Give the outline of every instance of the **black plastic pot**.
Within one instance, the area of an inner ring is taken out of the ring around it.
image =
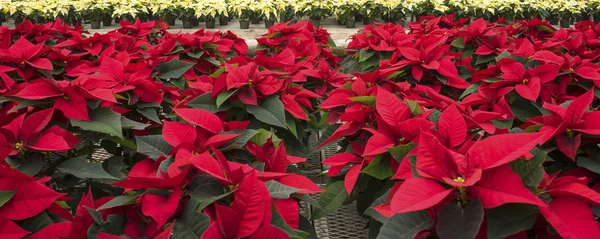
[[[349,20],[346,20],[345,24],[346,28],[355,28],[355,25],[356,21],[352,19],[347,19]]]
[[[560,27],[563,28],[570,28],[572,21],[570,18],[561,18],[560,23]]]
[[[367,25],[371,24],[371,22],[369,18],[365,17],[362,18],[363,25]]]
[[[196,19],[199,21],[197,22],[205,22],[205,17],[200,17]]]
[[[200,20],[197,18],[195,17],[191,19],[192,25],[192,26],[196,27],[200,26],[199,25]]]
[[[20,17],[18,17],[14,19],[14,22],[15,26],[20,24],[22,23],[24,19]]]
[[[550,18],[548,19],[550,24],[553,25],[558,25],[559,23],[559,19],[555,17]]]
[[[251,20],[250,20],[252,24],[260,24],[260,18],[256,17],[251,17]]]
[[[101,21],[99,20],[95,20],[91,21],[91,29],[101,29]]]
[[[248,20],[241,20],[239,21],[240,25],[240,29],[249,29],[250,23],[250,21]]]
[[[356,15],[354,16],[355,22],[359,22],[363,21],[363,16],[361,15]]]
[[[176,24],[176,18],[172,16],[166,16],[164,20],[168,25],[173,26]]]
[[[274,25],[275,21],[273,20],[264,20],[265,29],[266,28],[268,28]]]
[[[214,19],[205,19],[206,27],[206,29],[214,29],[216,26],[216,20]]]
[[[316,28],[320,27],[320,20],[314,20],[312,19],[310,20],[311,22],[314,26]]]
[[[102,21],[103,26],[112,26],[112,20],[114,20],[110,17],[105,17]]]
[[[193,24],[191,20],[192,19],[182,19],[183,28],[185,29],[189,29],[193,28]]]
[[[114,23],[116,24],[120,24],[120,18],[114,18]]]
[[[226,17],[220,17],[219,20],[219,25],[224,26],[228,25],[229,19]]]

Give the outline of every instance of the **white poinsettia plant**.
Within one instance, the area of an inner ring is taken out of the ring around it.
[[[195,14],[197,18],[204,17],[207,19],[214,19],[220,17],[228,17],[228,7],[226,2],[221,0],[200,0],[193,4],[195,10]]]

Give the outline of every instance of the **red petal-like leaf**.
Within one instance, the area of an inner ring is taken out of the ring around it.
[[[377,133],[368,139],[363,156],[372,156],[380,154],[387,152],[387,149],[393,147],[395,144],[394,140],[385,135],[380,133]]]
[[[410,109],[405,105],[403,101],[399,99],[396,95],[391,93],[387,91],[382,88],[378,88],[376,99],[376,108],[377,112],[381,117],[388,125],[392,127],[396,127],[401,122],[411,117],[412,113]]]
[[[354,103],[348,98],[354,97],[354,95],[349,91],[345,89],[338,89],[333,91],[327,96],[327,97],[319,106],[320,108],[325,109],[331,109],[335,107],[347,105]]]
[[[153,194],[149,193],[145,194],[142,200],[142,212],[147,216],[151,217],[157,223],[159,227],[163,226],[174,214],[179,204],[180,198],[180,189],[176,188],[169,196]]]
[[[573,182],[573,183],[562,185],[558,187],[551,190],[550,193],[553,197],[566,196],[570,196],[579,198],[581,200],[589,202],[591,204],[600,205],[600,194],[594,190],[583,184],[578,182]]]
[[[98,233],[97,239],[127,239],[127,237],[119,236],[110,234],[103,232],[99,232],[101,233]],[[167,239],[171,237],[166,237]],[[156,236],[155,238],[157,238]]]
[[[35,216],[50,206],[54,201],[63,196],[63,195],[56,192],[42,184],[28,179],[12,178],[0,178],[0,190],[9,191],[17,191],[10,200],[0,207],[0,214],[1,216],[11,220],[23,220]]]
[[[216,134],[223,130],[223,124],[219,117],[212,113],[208,111],[202,109],[184,108],[174,108],[173,110],[183,119],[193,124],[201,127],[211,132]]]
[[[569,136],[565,134],[561,134],[557,136],[556,135],[556,140],[558,148],[558,149],[571,159],[574,160],[576,159],[577,151],[581,143],[581,134],[577,134],[576,136],[572,138]]]
[[[36,137],[47,125],[50,121],[54,112],[52,108],[43,110],[33,113],[25,118],[22,123],[20,129],[20,135],[19,137],[28,141]]]
[[[509,165],[505,165],[491,169],[485,170],[482,175],[481,179],[471,188],[471,194],[472,196],[481,200],[483,207],[487,209],[494,208],[507,203],[518,203],[531,204],[541,206],[546,205],[539,198],[526,188],[521,179],[516,173],[514,173]]]
[[[170,226],[154,238],[155,239],[170,239],[175,223],[174,222],[170,224]]]
[[[520,133],[516,134],[505,134],[492,136],[477,142],[470,148],[467,154],[468,162],[471,167],[486,169],[500,166],[508,163],[526,154],[535,147],[538,143],[540,135],[537,133]]]
[[[348,194],[349,195],[350,195],[357,181],[357,180],[362,168],[362,164],[358,164],[351,167],[346,174],[346,175],[344,179],[344,185]]]
[[[208,174],[221,180],[227,181],[222,168],[220,164],[216,159],[212,157],[208,151],[198,155],[195,155],[189,159],[189,162],[193,164],[197,168],[203,172]]]
[[[565,121],[569,124],[575,124],[581,119],[592,102],[594,98],[594,89],[592,89],[587,92],[574,100],[571,103],[567,108],[565,115]]]
[[[303,120],[308,120],[308,118],[306,114],[298,102],[295,101],[291,96],[287,95],[284,95],[280,97],[280,98],[283,103],[285,110],[295,117],[295,118]]]
[[[416,211],[427,209],[436,205],[449,195],[454,189],[446,189],[433,180],[424,178],[411,178],[402,183],[401,185],[393,196],[391,203],[391,208],[394,213],[400,213]]]
[[[2,217],[0,217],[0,237],[4,239],[20,239],[29,234],[29,232],[23,229],[16,224],[10,220]],[[33,237],[28,237],[31,238],[35,238]],[[44,237],[47,238],[49,237]]]
[[[217,222],[212,222],[210,226],[207,229],[202,235],[200,239],[226,239],[221,233],[219,226]]]
[[[324,164],[331,166],[345,166],[346,164],[353,163],[358,163],[362,162],[362,158],[359,157],[352,153],[342,152],[343,153],[338,153],[333,155],[322,162]]]
[[[57,87],[51,83],[46,80],[41,80],[30,84],[26,86],[21,90],[14,95],[20,98],[32,100],[37,100],[55,97],[60,96],[64,93]]]
[[[438,129],[444,138],[446,143],[447,141],[451,147],[456,147],[463,143],[466,137],[467,133],[467,129],[466,122],[463,117],[457,106],[453,104],[444,110],[438,122]]]
[[[539,210],[546,219],[560,235],[563,239],[577,239],[600,238],[600,234],[598,227],[591,210],[585,201],[582,201],[572,197],[560,197],[555,199],[547,206],[540,206]]]
[[[49,59],[43,58],[37,58],[32,61],[28,61],[27,63],[32,66],[38,69],[47,70],[53,70],[53,66]]]
[[[417,159],[416,168],[419,175],[430,178],[436,179],[441,181],[445,178],[451,177],[450,178],[458,176],[458,167],[454,161],[449,158],[446,152],[446,148],[432,135],[428,133],[423,133],[420,138],[417,148]]]
[[[270,225],[266,225],[259,228],[256,231],[253,235],[248,238],[251,239],[289,239],[290,237],[284,232],[280,229],[276,227]]]
[[[253,171],[243,181],[235,192],[235,198],[234,202],[237,206],[237,213],[241,216],[239,229],[236,235],[240,238],[243,238],[252,235],[258,228],[263,220],[266,210],[270,210],[272,209],[265,204],[265,201],[268,202],[270,197],[269,192],[265,185],[261,181],[260,182]]]
[[[49,225],[27,238],[32,239],[54,239],[69,238],[70,229],[72,224],[69,220],[65,222],[60,222]],[[2,231],[1,228],[0,231]]]
[[[286,198],[288,199],[273,199],[273,201],[277,211],[282,217],[286,223],[287,224],[291,227],[295,229],[298,229],[299,223],[299,207],[298,203],[295,199],[291,198]]]
[[[303,176],[295,174],[291,174],[289,175],[281,178],[278,182],[285,185],[296,188],[301,190],[296,193],[305,194],[310,194],[324,192],[322,191],[324,190],[317,186],[314,182],[307,178]]]
[[[184,123],[176,122],[165,121],[162,131],[163,136],[166,142],[170,144],[171,146],[176,147],[185,142],[189,143],[193,143],[197,136],[195,128],[192,126]]]

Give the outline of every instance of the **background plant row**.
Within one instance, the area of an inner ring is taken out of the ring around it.
[[[552,19],[577,17],[581,19],[587,19],[598,14],[600,5],[600,1],[595,0],[583,1],[578,0],[540,1],[536,0],[528,1],[478,1],[416,0],[403,1],[395,0],[380,1],[376,0],[343,0],[339,1],[323,0],[266,0],[262,1],[252,0],[231,1],[227,0],[178,0],[161,2],[141,0],[130,1],[98,0],[78,0],[74,1],[54,0],[35,1],[21,0],[2,0],[0,10],[6,16],[16,18],[26,17],[32,19],[49,20],[61,17],[65,19],[80,17],[98,20],[106,16],[120,18],[142,18],[146,19],[163,18],[181,18],[204,17],[213,18],[230,16],[246,19],[253,17],[258,17],[266,19],[279,19],[286,21],[299,17],[308,16],[312,19],[317,20],[334,15],[338,20],[345,21],[351,19],[356,15],[362,15],[372,20],[396,22],[404,19],[408,16],[435,15],[441,15],[451,13],[459,17],[483,17],[487,19],[496,19],[503,17],[510,19],[527,19],[534,17]]]

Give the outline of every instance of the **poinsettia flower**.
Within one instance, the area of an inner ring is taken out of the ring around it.
[[[298,119],[305,120],[309,120],[302,106],[308,108],[309,110],[313,110],[313,106],[310,100],[320,98],[322,97],[318,94],[306,89],[304,89],[298,86],[290,86],[289,88],[285,89],[283,93],[280,97],[280,99],[282,102],[286,111]]]
[[[244,66],[237,67],[226,65],[228,73],[226,78],[227,84],[227,90],[240,89],[236,94],[241,101],[246,104],[258,105],[257,99],[265,96],[269,96],[281,91],[284,81],[276,78],[286,73],[272,72],[268,70],[260,71],[258,67],[255,63],[252,62]]]
[[[582,134],[600,135],[600,125],[596,124],[597,120],[600,120],[600,112],[596,111],[590,112],[586,112],[594,99],[594,88],[574,100],[566,107],[561,106],[548,103],[544,103],[543,107],[553,114],[527,119],[534,124],[542,124],[541,132],[546,134],[541,140],[542,144],[555,137],[558,149],[571,159],[575,160],[578,149],[581,143]]]
[[[0,137],[0,158],[4,158],[10,155],[16,155],[22,152],[26,149],[41,151],[55,151],[59,152],[66,151],[72,148],[79,142],[78,138],[67,131],[55,125],[45,130],[52,117],[54,111],[52,108],[32,113],[28,115],[24,113],[19,116],[9,124],[2,127]]]
[[[581,78],[589,80],[592,80],[594,84],[598,87],[600,87],[600,66],[596,65],[589,61],[582,60],[580,56],[571,56],[566,53],[564,57],[565,61],[562,66],[561,71],[569,73],[569,76],[577,76],[577,78]]]
[[[522,184],[521,179],[507,164],[526,154],[538,144],[539,134],[513,134],[495,135],[474,143],[464,155],[444,147],[434,135],[423,132],[417,147],[417,160],[416,167],[417,173],[423,178],[411,178],[402,183],[394,195],[391,204],[391,208],[394,213],[400,213],[427,209],[439,203],[458,189],[458,195],[463,201],[469,199],[480,199],[484,208],[493,208],[508,203],[522,203],[538,205],[546,205]],[[440,183],[453,187],[449,189],[444,188]]]
[[[500,68],[503,74],[499,78],[506,80],[497,82],[491,84],[490,87],[497,87],[509,84],[514,84],[516,92],[524,98],[535,102],[539,96],[541,89],[541,85],[555,79],[558,73],[559,69],[557,66],[549,64],[542,65],[535,68],[526,69],[522,64],[511,58],[502,58],[497,64]]]
[[[45,42],[38,44],[33,44],[23,37],[21,37],[13,44],[7,49],[0,49],[0,57],[6,62],[10,62],[14,63],[17,67],[21,67],[27,65],[37,69],[48,70],[54,70],[52,63],[46,58],[42,58],[41,55],[45,52],[43,51]]]

